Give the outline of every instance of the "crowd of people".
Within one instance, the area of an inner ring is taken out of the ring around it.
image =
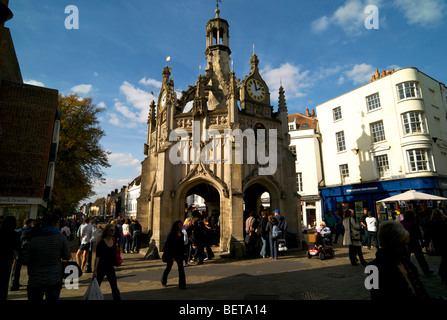
[[[117,260],[117,252],[129,253],[138,252],[140,248],[141,225],[135,220],[118,218],[103,224],[97,224],[88,218],[81,222],[61,219],[56,215],[48,214],[41,220],[28,219],[22,228],[17,229],[15,217],[10,216],[3,220],[0,231],[1,260],[0,267],[0,284],[1,300],[7,300],[8,290],[18,290],[20,286],[20,274],[22,266],[26,266],[28,274],[27,293],[29,300],[58,300],[62,286],[62,262],[72,259],[69,243],[77,240],[76,260],[82,271],[91,273],[100,284],[106,276],[111,286],[113,299],[121,299],[114,268],[120,264]],[[367,209],[359,219],[351,209],[346,210],[342,217],[336,212],[325,215],[318,231],[330,244],[336,243],[341,235],[344,245],[349,247],[349,260],[352,265],[375,265],[381,274],[379,289],[370,291],[373,299],[388,299],[394,296],[417,298],[428,298],[427,293],[420,280],[417,268],[410,260],[412,253],[424,275],[431,275],[435,272],[430,269],[423,251],[441,256],[438,274],[442,282],[447,284],[447,238],[444,233],[447,228],[447,217],[441,209],[435,208],[428,217],[410,209],[387,220],[379,220]],[[214,212],[210,217],[205,211],[192,210],[190,208],[185,211],[185,220],[174,222],[165,243],[162,260],[167,264],[161,279],[162,286],[167,286],[168,276],[175,261],[178,267],[180,288],[186,288],[185,267],[195,264],[199,265],[214,257],[211,247],[219,242],[220,216]],[[277,209],[272,214],[267,210],[262,210],[257,217],[253,212],[249,213],[244,225],[246,257],[258,257],[276,259],[278,255],[278,242],[285,237],[287,230],[287,220]],[[371,248],[373,244],[377,250],[375,259],[367,263],[363,256],[362,248]],[[90,264],[93,270],[89,272],[87,267],[89,254],[96,251],[94,263]]]
[[[440,208],[436,208],[429,212],[419,212],[413,209],[407,209],[402,213],[393,211],[389,219],[378,220],[371,211],[365,209],[361,218],[357,218],[353,210],[348,209],[343,212],[343,218],[340,217],[338,212],[329,212],[324,218],[321,227],[326,226],[335,237],[330,236],[330,241],[336,243],[341,234],[343,238],[343,245],[349,246],[349,260],[352,265],[356,265],[360,262],[363,266],[374,265],[378,267],[379,273],[379,289],[370,291],[372,299],[400,299],[404,298],[421,299],[428,299],[429,297],[419,277],[418,269],[410,260],[411,255],[414,255],[416,261],[422,271],[427,277],[434,274],[426,260],[425,254],[435,254],[441,256],[438,274],[442,283],[447,284],[447,238],[444,233],[447,228],[447,217]],[[368,263],[364,258],[362,248],[371,249],[373,243],[376,250],[376,258]]]
[[[83,220],[74,220],[60,217],[54,214],[47,214],[41,219],[26,219],[23,227],[17,226],[17,219],[13,216],[6,217],[2,223],[0,231],[1,242],[0,285],[1,295],[0,300],[7,300],[8,291],[17,291],[20,287],[20,276],[24,265],[28,273],[27,294],[30,301],[40,300],[44,297],[48,300],[58,300],[62,286],[63,272],[63,261],[72,260],[71,247],[77,247],[75,259],[81,271],[90,273],[97,278],[99,285],[106,276],[111,286],[114,299],[119,299],[119,291],[117,287],[114,269],[116,265],[116,252],[128,253],[137,253],[140,249],[142,227],[137,220],[118,218],[107,223],[98,223],[88,217]],[[95,260],[92,264],[90,259],[93,252],[95,252]]]

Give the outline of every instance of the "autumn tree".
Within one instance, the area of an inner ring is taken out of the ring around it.
[[[108,152],[102,149],[100,144],[100,140],[105,134],[99,124],[97,115],[105,110],[92,104],[92,98],[81,98],[75,94],[64,96],[59,94],[59,108],[61,111],[61,125],[54,183],[51,201],[49,206],[51,210],[60,214],[65,215],[73,213],[79,205],[80,201],[94,195],[93,186],[96,181],[104,182],[103,174],[103,168],[110,167],[108,160]]]

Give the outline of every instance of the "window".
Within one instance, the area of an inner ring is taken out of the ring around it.
[[[407,152],[410,172],[430,171],[430,168],[428,158],[428,150],[426,149],[414,149],[412,150],[408,150]]]
[[[349,175],[349,171],[348,164],[343,164],[339,166],[340,171],[340,175],[342,184],[346,184],[344,183],[348,182]]]
[[[379,177],[381,178],[388,177],[390,174],[390,169],[389,165],[388,156],[386,155],[375,156],[375,161],[378,174]]]
[[[334,121],[336,121],[342,119],[342,116],[341,107],[337,107],[333,109],[333,117]]]
[[[303,192],[303,184],[302,173],[297,173],[297,186],[298,192]]]
[[[290,144],[289,149],[292,153],[294,155],[295,159],[297,158],[297,154],[296,147],[295,145],[291,145]]]
[[[402,114],[404,129],[405,134],[424,133],[426,133],[426,130],[424,120],[422,113],[423,112],[408,112],[404,114]]]
[[[419,98],[421,97],[420,92],[419,85],[417,82],[411,81],[409,82],[405,82],[397,85],[398,92],[399,96],[399,100],[410,98]]]
[[[288,127],[289,125],[289,130],[294,130],[295,128],[295,123],[289,123]]]
[[[370,124],[371,132],[374,144],[376,142],[384,141],[385,139],[385,134],[384,130],[383,121],[380,121]]]
[[[345,138],[344,137],[344,131],[341,131],[336,133],[337,147],[338,152],[341,152],[346,150]]]
[[[376,93],[367,97],[366,96],[367,106],[367,110],[370,111],[380,108],[381,108],[380,100],[379,95],[380,94]]]
[[[305,129],[309,128],[308,127],[308,125],[309,124],[306,123],[302,124],[302,128]]]

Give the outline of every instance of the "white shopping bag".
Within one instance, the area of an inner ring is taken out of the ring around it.
[[[93,277],[91,282],[84,296],[84,300],[104,300],[103,294],[95,277]]]

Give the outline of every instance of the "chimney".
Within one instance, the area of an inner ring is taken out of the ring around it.
[[[316,110],[312,109],[312,116],[315,116],[315,111]]]
[[[309,116],[309,109],[306,109],[306,115]]]

